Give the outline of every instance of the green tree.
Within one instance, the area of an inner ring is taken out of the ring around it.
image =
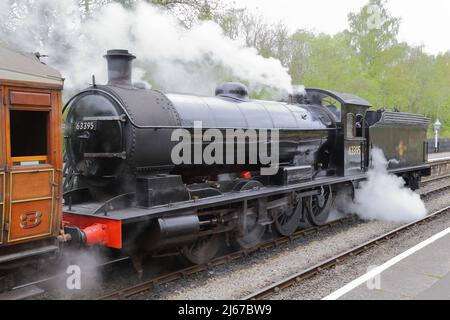
[[[366,70],[371,72],[373,67],[385,51],[397,45],[397,37],[401,19],[392,17],[388,12],[385,6],[385,0],[370,0],[369,3],[362,8],[359,13],[350,13],[348,16],[349,26],[350,44],[358,54],[361,61]]]
[[[177,16],[184,25],[189,28],[200,20],[212,20],[224,6],[221,0],[102,0],[108,2],[115,2],[120,3],[126,7],[133,7],[140,1],[149,3],[170,11],[176,16]]]

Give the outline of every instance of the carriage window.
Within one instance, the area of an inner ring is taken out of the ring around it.
[[[46,163],[48,159],[48,131],[49,113],[41,111],[33,111],[11,110],[10,113],[10,125],[11,147],[11,156],[14,165],[33,165]]]
[[[351,113],[348,113],[347,115],[346,128],[346,137],[349,138],[354,138],[355,136],[355,115]]]

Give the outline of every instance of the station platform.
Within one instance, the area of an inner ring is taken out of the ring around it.
[[[450,152],[446,152],[448,153],[432,153],[428,154],[428,158],[429,162],[433,162],[440,161],[448,159],[450,160]]]
[[[323,300],[450,300],[450,228],[449,228],[424,241],[382,265],[374,268],[364,275],[356,279],[330,295]]]

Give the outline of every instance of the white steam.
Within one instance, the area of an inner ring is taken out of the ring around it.
[[[5,1],[0,1],[0,16],[1,14],[3,18],[3,16],[7,11],[8,13],[8,7],[9,7],[7,2]]]
[[[371,153],[373,167],[368,173],[368,180],[361,183],[360,189],[356,190],[354,203],[350,205],[349,210],[364,219],[371,220],[382,220],[390,222],[411,222],[424,217],[427,213],[425,206],[419,195],[407,188],[403,179],[387,172],[388,162],[385,157],[382,150],[374,148]]]
[[[61,71],[66,79],[66,89],[82,89],[89,83],[91,74],[96,74],[98,83],[106,82],[106,63],[102,57],[108,49],[128,49],[138,57],[137,68],[134,73],[135,81],[147,80],[165,90],[212,95],[217,84],[227,80],[239,80],[248,82],[251,90],[266,88],[289,91],[291,86],[291,78],[279,60],[261,57],[254,48],[247,48],[242,42],[231,40],[225,36],[218,25],[209,21],[203,22],[188,30],[182,27],[176,18],[147,3],[139,3],[135,9],[125,9],[119,4],[110,4],[95,12],[92,18],[83,20],[76,0],[16,0],[10,2],[10,9],[7,15],[4,9],[0,14],[1,21],[5,21],[15,31],[9,34],[2,32],[0,40],[23,50],[30,51],[38,51],[49,55],[47,62]],[[14,12],[19,12],[17,3],[26,2],[33,8],[18,17]]]

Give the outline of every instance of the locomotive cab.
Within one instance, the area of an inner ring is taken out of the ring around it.
[[[307,89],[308,99],[313,102],[329,109],[335,117],[337,121],[337,131],[336,148],[333,159],[337,169],[337,174],[341,176],[348,176],[365,173],[367,167],[366,162],[367,140],[365,128],[365,115],[367,110],[371,107],[370,103],[363,99],[354,95],[344,93],[340,93],[319,89]]]

